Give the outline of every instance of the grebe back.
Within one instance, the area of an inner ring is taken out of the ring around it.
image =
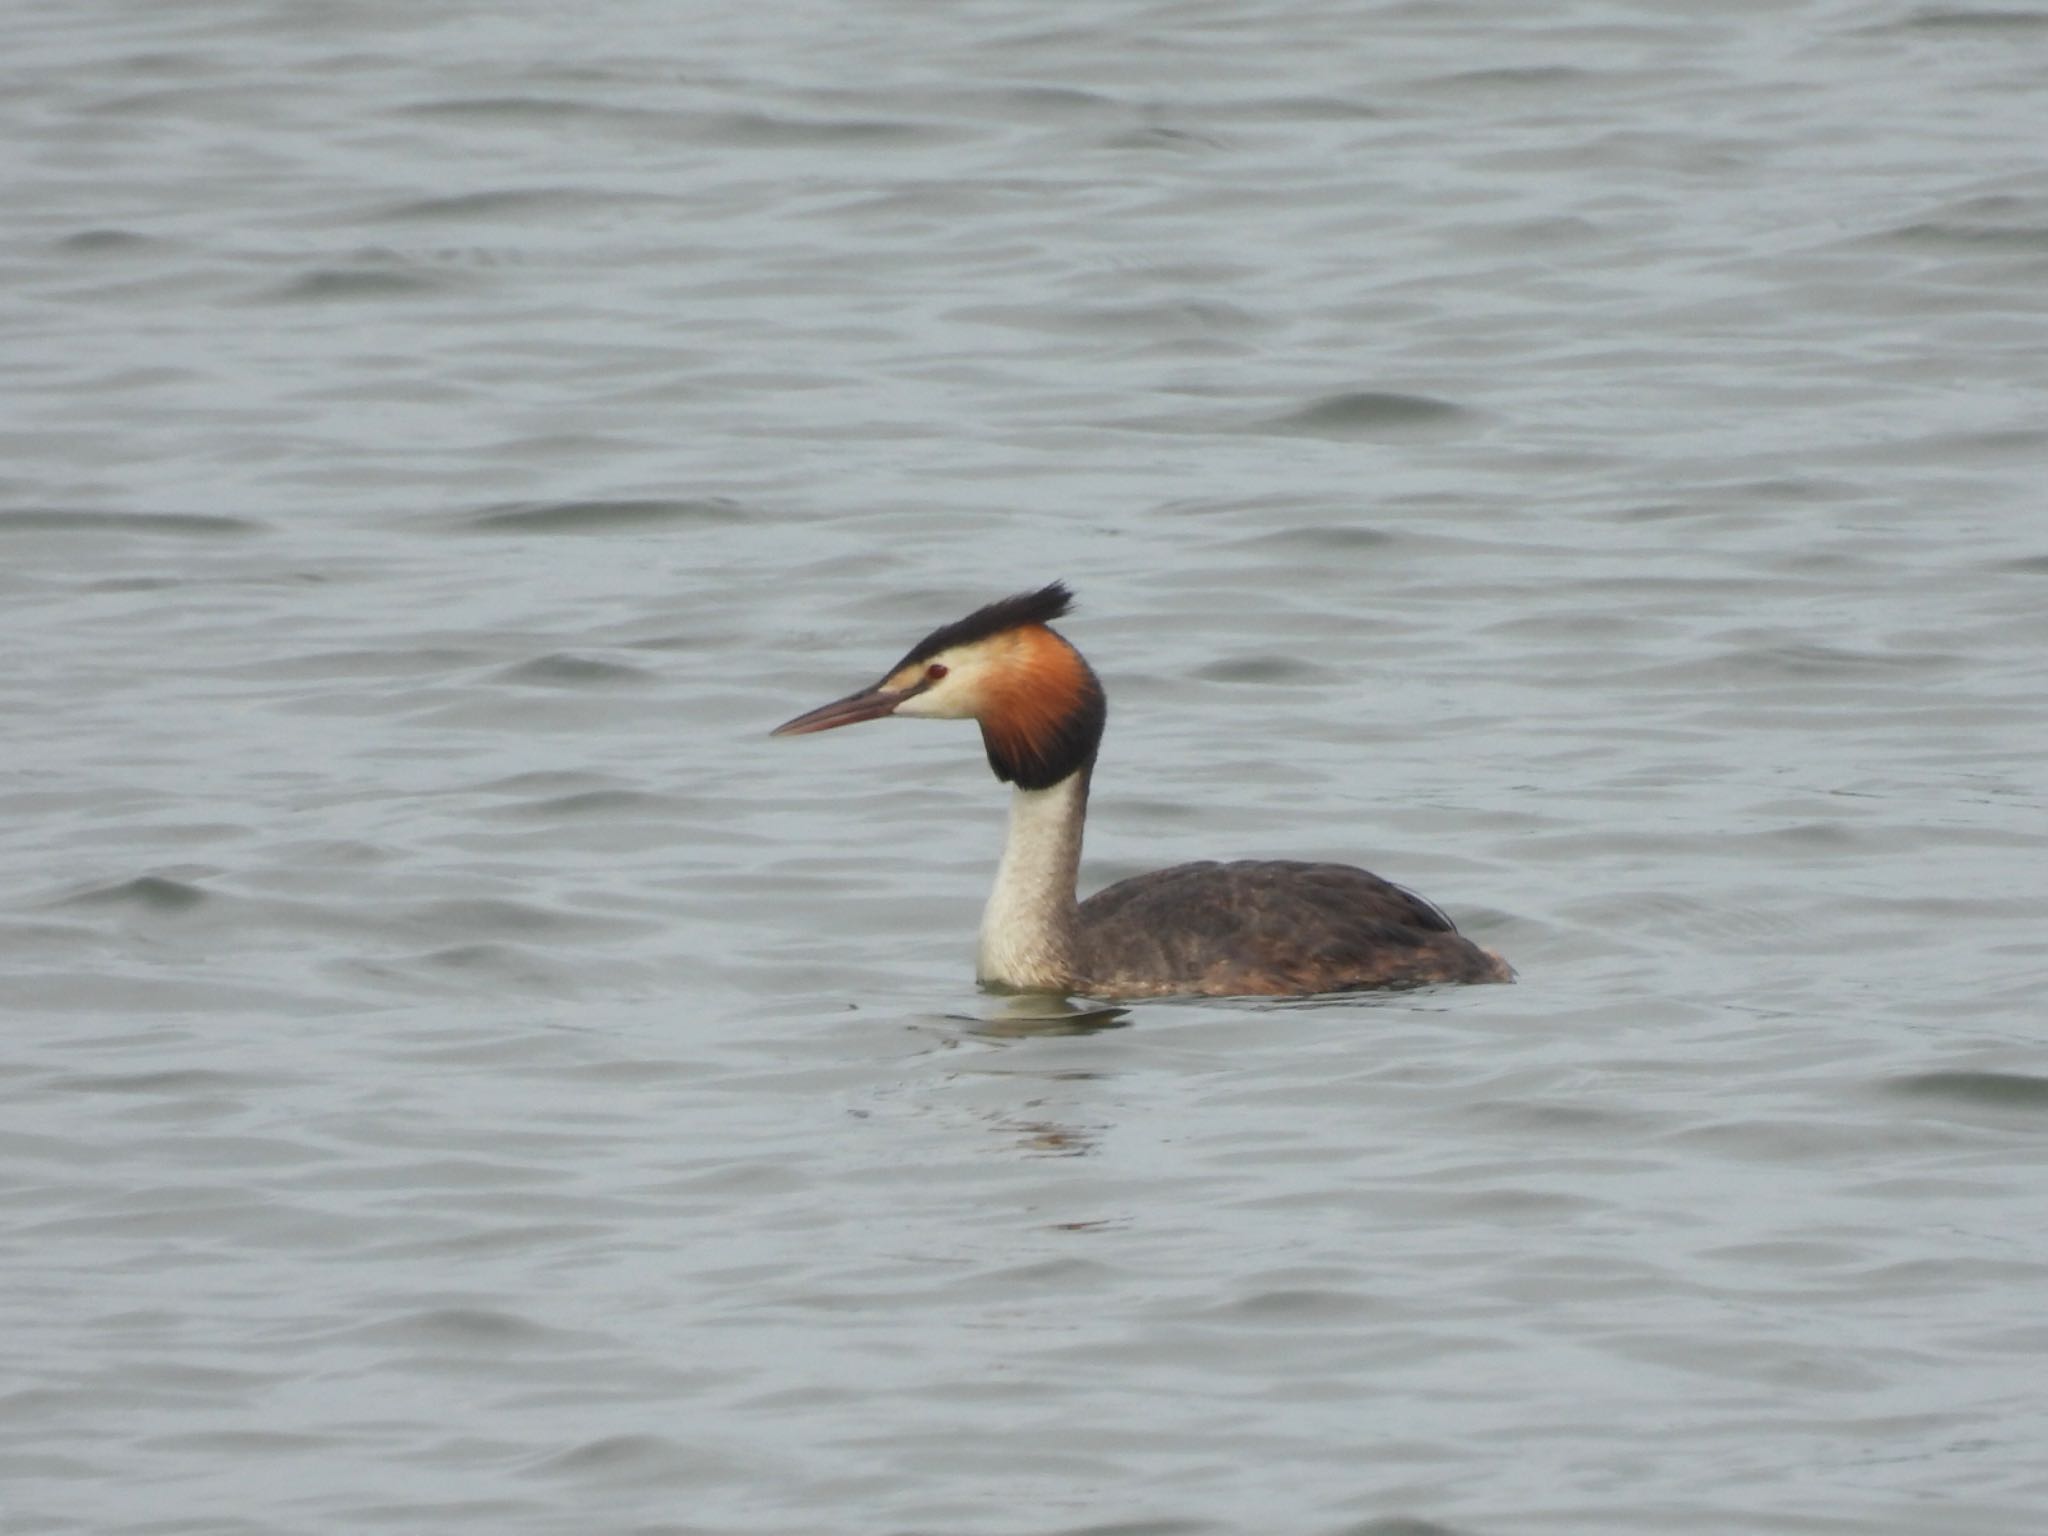
[[[1296,995],[1457,982],[1509,982],[1514,972],[1501,957],[1472,944],[1434,904],[1363,869],[1341,864],[1287,861],[1197,862],[1130,877],[1077,903],[1076,886],[1089,783],[1107,717],[1101,683],[1080,653],[1048,625],[1072,605],[1069,588],[1057,583],[993,603],[925,637],[875,685],[789,720],[774,735],[808,734],[886,716],[976,720],[994,774],[1014,786],[1006,844],[980,930],[977,973],[984,985],[1104,997]]]

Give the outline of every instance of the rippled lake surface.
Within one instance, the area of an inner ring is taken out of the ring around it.
[[[99,4],[17,8],[5,23],[0,411],[0,1527],[30,1533],[916,1533],[920,1536],[1849,1532],[2033,1536],[2048,1504],[2048,814],[2048,22],[2038,8],[1919,3],[812,5]],[[976,991],[971,947],[1005,812],[971,729],[905,724],[771,743],[772,724],[871,679],[932,625],[1059,576],[1113,702],[1083,888],[1189,856],[1340,857],[1419,887],[1521,968],[1520,985],[1300,1003],[1158,1003],[1065,1015]]]

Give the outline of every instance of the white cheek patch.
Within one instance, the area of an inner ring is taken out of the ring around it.
[[[940,719],[977,719],[984,699],[983,686],[993,670],[1000,671],[1000,658],[990,654],[986,646],[960,647],[931,657],[915,665],[899,669],[886,680],[884,686],[894,691],[915,690],[892,713],[906,717]],[[945,676],[928,681],[928,670],[935,666],[945,668]]]
[[[918,718],[949,719],[972,718],[974,711],[970,690],[955,678],[950,676],[901,702],[893,713],[898,715]]]

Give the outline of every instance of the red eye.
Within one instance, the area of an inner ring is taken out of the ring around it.
[[[948,675],[948,669],[944,664],[933,663],[927,667],[925,674],[926,682],[936,682]]]

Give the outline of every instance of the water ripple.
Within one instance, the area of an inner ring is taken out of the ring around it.
[[[1376,390],[1355,390],[1327,396],[1267,421],[1262,430],[1280,434],[1337,439],[1376,437],[1422,427],[1442,427],[1469,416],[1469,412],[1453,402],[1429,396]]]
[[[728,524],[743,521],[749,514],[741,504],[722,497],[671,499],[579,500],[551,503],[516,503],[490,508],[471,516],[467,521],[473,527],[490,531],[551,534],[575,534]]]
[[[78,509],[0,509],[0,534],[10,531],[105,535],[135,535],[194,538],[248,535],[266,531],[266,524],[250,519],[210,514],[126,512]]]

